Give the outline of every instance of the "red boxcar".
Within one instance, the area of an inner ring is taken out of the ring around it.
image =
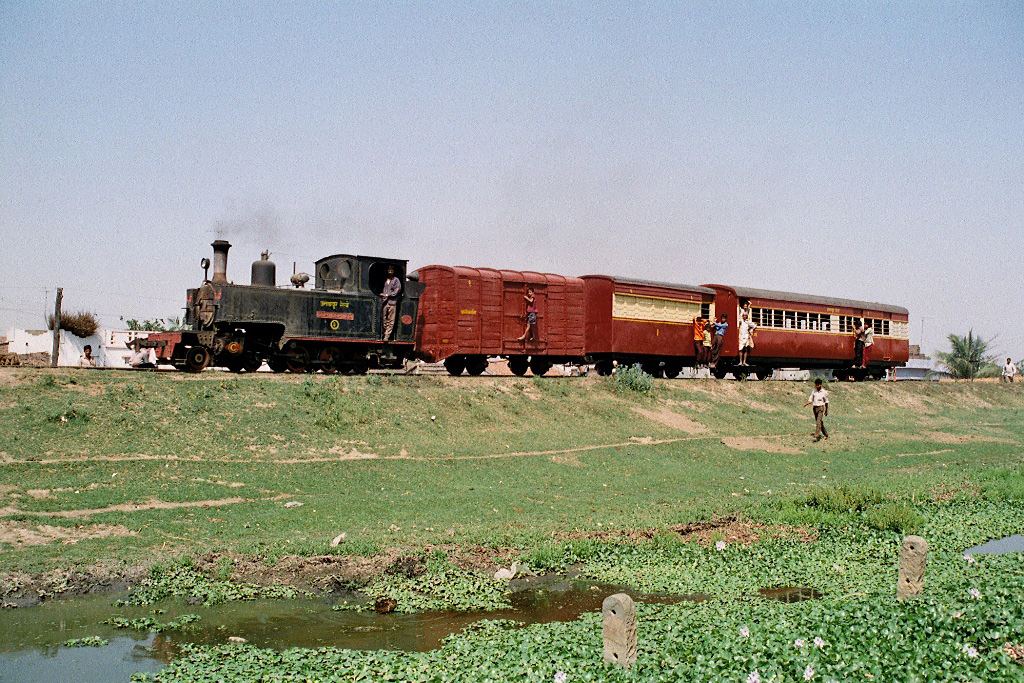
[[[443,361],[450,374],[480,374],[486,369],[488,357],[500,356],[507,358],[512,372],[522,376],[528,369],[541,376],[555,363],[582,363],[584,355],[584,284],[582,279],[532,272],[432,265],[418,269],[415,275],[425,287],[420,302],[417,325],[417,347],[421,357],[430,362]],[[526,287],[534,288],[537,308],[537,338],[532,341],[517,341],[526,328]]]
[[[693,339],[693,319],[698,316],[708,319],[714,302],[715,290],[704,287],[663,283],[588,274],[582,278],[586,284],[586,347],[588,358],[595,363],[598,374],[610,374],[614,361],[627,364],[640,363],[644,370],[656,376],[676,377],[684,366],[693,366],[696,360]]]
[[[745,375],[754,372],[760,377],[770,376],[774,368],[815,368],[832,369],[837,379],[860,379],[867,376],[883,377],[887,369],[904,365],[909,357],[909,314],[906,308],[878,303],[713,284],[708,284],[716,293],[716,315],[726,313],[729,327],[725,337],[720,361],[714,371],[715,377],[723,377],[729,372]],[[854,330],[857,319],[866,319],[875,332],[867,369],[854,368],[855,343]],[[742,306],[747,303],[750,319],[757,325],[753,348],[746,366],[738,366],[738,327]]]

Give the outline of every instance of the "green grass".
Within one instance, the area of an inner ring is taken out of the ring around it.
[[[462,550],[497,548],[542,573],[575,567],[593,581],[624,584],[641,591],[710,594],[705,604],[640,605],[640,663],[628,673],[600,665],[600,618],[594,613],[572,623],[513,628],[503,621],[479,624],[430,654],[198,647],[150,680],[468,680],[473,679],[550,681],[560,669],[573,680],[746,680],[756,668],[761,680],[800,681],[809,665],[815,680],[884,680],[913,663],[906,680],[1021,681],[1024,672],[1001,652],[1002,643],[1024,641],[1024,579],[1015,557],[963,559],[965,547],[1024,530],[1024,389],[993,384],[833,384],[829,442],[811,444],[812,416],[802,407],[809,385],[783,382],[654,381],[650,391],[625,391],[610,379],[340,377],[1,370],[0,396],[0,523],[9,542],[0,544],[0,569],[17,585],[19,574],[123,562],[153,566],[135,599],[196,598],[206,602],[290,594],[286,588],[231,583],[227,558],[202,575],[189,560],[211,552],[254,556],[270,566],[283,555],[376,555],[390,549],[422,559],[427,573],[417,576],[380,575],[361,586],[369,598],[394,597],[400,609],[488,609],[504,604],[500,584],[448,561]],[[907,533],[921,534],[930,544],[924,599],[897,604],[893,595],[900,540]],[[760,587],[812,586],[826,593],[822,600],[785,606],[751,598]],[[17,543],[13,531],[45,532],[48,526],[72,535],[75,542]],[[714,522],[695,543],[678,533],[709,519]],[[819,636],[826,647],[793,645]],[[113,524],[126,535],[92,533]],[[337,548],[328,544],[341,531],[348,536]]]
[[[30,546],[6,544],[0,570],[29,570],[110,560],[138,562],[189,554],[230,551],[268,555],[364,551],[390,546],[422,547],[439,543],[516,547],[528,553],[560,533],[656,528],[733,512],[764,522],[825,527],[845,524],[849,515],[874,528],[903,533],[920,527],[928,516],[921,503],[985,497],[1019,501],[1024,488],[1017,467],[1024,435],[1022,391],[994,384],[844,384],[832,386],[831,441],[811,444],[812,416],[800,407],[809,387],[785,382],[657,381],[649,393],[621,392],[610,379],[544,380],[510,378],[452,381],[445,378],[187,375],[12,370],[0,390],[0,418],[7,427],[0,440],[3,519],[19,524],[85,528],[100,524],[119,524],[136,534]],[[707,428],[694,435],[640,415],[633,408],[674,411]],[[114,505],[192,504],[190,508],[97,511]],[[762,440],[741,451],[722,443],[723,436]],[[339,549],[329,549],[328,541],[344,530],[349,540]],[[69,517],[51,515],[92,510]]]

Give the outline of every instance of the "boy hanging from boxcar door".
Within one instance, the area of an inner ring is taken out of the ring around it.
[[[814,441],[817,442],[823,438],[827,440],[829,436],[823,420],[828,414],[829,399],[829,395],[822,385],[822,381],[819,377],[814,383],[815,387],[808,400],[803,407],[811,405],[814,413],[816,423],[816,427],[814,435]]]
[[[523,296],[526,303],[526,327],[523,334],[516,340],[523,342],[537,340],[537,304],[534,289],[528,286],[526,295]]]

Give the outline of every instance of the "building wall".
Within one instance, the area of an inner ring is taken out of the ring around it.
[[[91,345],[98,367],[127,368],[129,359],[133,353],[129,346],[138,336],[148,336],[149,332],[124,330],[99,330],[95,335],[85,338],[78,337],[65,330],[61,330],[60,335],[58,363],[59,367],[71,367],[78,366],[86,344]],[[30,330],[10,329],[7,336],[9,352],[21,355],[32,353],[52,353],[52,332],[48,330]]]

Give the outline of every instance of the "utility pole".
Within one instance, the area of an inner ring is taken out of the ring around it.
[[[53,339],[50,368],[56,368],[58,364],[60,334],[61,314],[61,305],[63,292],[63,288],[57,288],[56,299],[54,312]]]

